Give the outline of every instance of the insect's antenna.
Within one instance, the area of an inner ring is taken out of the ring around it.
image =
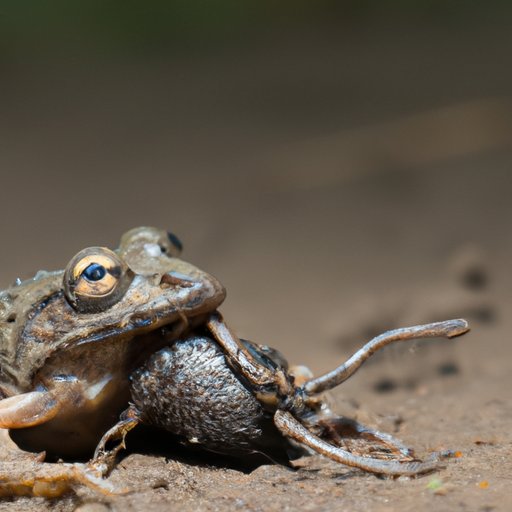
[[[424,338],[442,337],[451,338],[464,334],[469,330],[468,323],[462,319],[451,320],[389,331],[375,338],[358,351],[347,361],[342,365],[334,370],[319,377],[305,383],[302,388],[303,392],[308,396],[312,396],[333,388],[340,384],[348,378],[375,352],[382,347],[395,341]]]

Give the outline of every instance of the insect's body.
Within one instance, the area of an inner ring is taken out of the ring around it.
[[[132,400],[142,413],[141,421],[163,428],[191,443],[216,452],[239,456],[259,452],[277,462],[286,463],[289,459],[287,452],[290,448],[288,439],[280,435],[270,414],[240,380],[228,365],[224,354],[216,342],[206,337],[190,337],[156,353],[138,370],[132,375]]]
[[[433,454],[429,461],[423,462],[398,440],[386,434],[367,429],[355,422],[339,416],[329,409],[318,394],[333,387],[353,374],[372,352],[391,341],[413,337],[454,336],[467,330],[466,322],[458,320],[392,331],[375,339],[338,369],[317,379],[305,380],[303,375],[295,385],[296,376],[289,372],[286,361],[277,351],[238,339],[217,313],[213,313],[206,325],[212,337],[190,337],[156,353],[132,375],[132,397],[134,404],[126,411],[120,423],[105,435],[94,457],[99,462],[114,455],[121,445],[109,453],[105,448],[107,441],[123,439],[126,432],[141,422],[160,427],[208,450],[240,456],[257,451],[278,462],[286,463],[289,459],[291,439],[339,462],[369,471],[397,476],[425,473],[437,468],[442,454]]]

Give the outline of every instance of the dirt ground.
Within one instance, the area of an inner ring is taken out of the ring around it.
[[[413,511],[450,510],[489,512],[510,509],[512,468],[512,316],[511,228],[512,208],[512,71],[506,50],[512,42],[509,22],[490,20],[453,26],[430,24],[413,27],[324,28],[276,36],[254,46],[183,56],[87,61],[65,55],[45,63],[28,59],[5,63],[0,105],[0,202],[3,249],[0,282],[3,288],[40,270],[62,268],[78,250],[91,245],[117,246],[121,233],[138,225],[157,225],[175,232],[185,244],[183,257],[219,278],[229,292],[221,313],[240,336],[278,348],[291,362],[307,364],[316,375],[334,368],[374,335],[392,328],[459,317],[469,320],[472,331],[459,339],[409,343],[385,348],[334,393],[341,411],[396,435],[422,455],[441,447],[462,452],[438,472],[416,479],[383,479],[315,457],[302,459],[296,471],[269,464],[251,470],[215,457],[168,453],[169,446],[151,455],[131,452],[114,470],[111,479],[134,490],[125,496],[102,496],[80,487],[73,496],[55,501],[21,498],[0,502],[0,510],[110,511],[337,510]]]

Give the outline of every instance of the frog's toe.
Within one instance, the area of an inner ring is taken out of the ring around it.
[[[124,494],[131,491],[127,488],[122,488],[116,485],[106,478],[105,479],[102,471],[90,464],[84,464],[77,463],[70,465],[74,474],[74,481],[80,483],[93,490],[100,493],[109,495]]]
[[[36,496],[51,499],[59,497],[71,492],[74,484],[79,482],[73,470],[62,464],[54,464],[18,459],[10,462],[0,461],[0,496]]]
[[[55,416],[61,407],[61,403],[53,399],[49,392],[45,391],[34,391],[22,394],[0,400],[0,428],[21,428],[34,426],[46,422]]]
[[[0,429],[0,496],[37,496],[49,498],[59,497],[71,491],[71,485],[78,479],[73,472],[59,464],[42,463],[46,453],[31,453],[20,449],[12,440],[7,429]]]

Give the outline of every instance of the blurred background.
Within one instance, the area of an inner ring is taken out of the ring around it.
[[[374,335],[392,328],[465,316],[473,331],[457,341],[433,340],[390,347],[375,356],[335,393],[341,405],[356,415],[365,410],[392,418],[383,428],[421,450],[432,450],[441,443],[465,454],[442,478],[453,479],[446,510],[453,510],[468,501],[490,511],[510,493],[512,397],[511,291],[512,145],[512,2],[444,0],[156,0],[115,2],[107,0],[0,0],[0,204],[2,244],[1,289],[38,271],[63,269],[76,252],[90,245],[117,247],[122,233],[138,225],[154,225],[173,231],[184,243],[183,257],[219,278],[229,292],[221,312],[240,336],[278,348],[293,362],[306,364],[317,374],[337,366]],[[384,481],[373,499],[402,495],[416,512],[426,483],[386,488]],[[359,497],[369,500],[365,479],[360,481]],[[424,509],[433,509],[427,496]]]
[[[423,357],[407,354],[381,357],[380,369],[368,368],[345,385],[348,395],[404,387],[420,389],[436,375],[509,375],[510,249],[512,129],[511,3],[503,2],[420,0],[341,0],[259,1],[247,0],[51,1],[21,0],[0,2],[0,203],[2,238],[2,288],[41,269],[61,269],[83,247],[101,244],[115,249],[122,233],[138,225],[159,225],[177,234],[185,244],[184,258],[217,276],[229,291],[222,313],[241,336],[280,348],[292,361],[308,363],[315,372],[328,370],[377,333],[395,327],[465,315],[473,324],[473,334],[456,342],[413,346]]]

